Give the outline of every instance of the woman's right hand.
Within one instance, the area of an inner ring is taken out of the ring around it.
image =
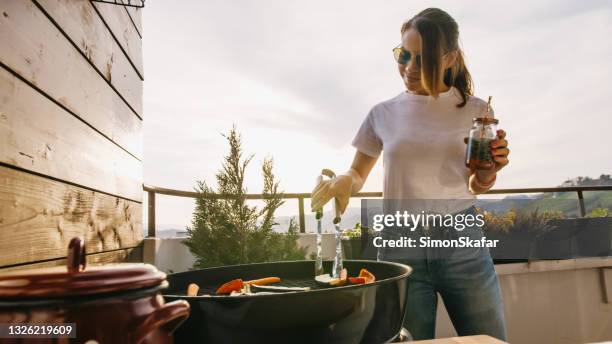
[[[315,212],[320,209],[322,209],[325,204],[333,198],[336,200],[336,205],[340,211],[340,213],[343,213],[348,205],[352,191],[353,178],[348,175],[340,175],[335,178],[324,180],[318,184],[312,192],[311,205],[311,211]]]

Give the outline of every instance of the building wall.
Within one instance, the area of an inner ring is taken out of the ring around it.
[[[72,237],[79,236],[85,238],[90,262],[105,262],[142,259],[142,122],[144,117],[142,109],[143,78],[140,10],[82,0],[0,0],[0,270],[63,264],[68,243]]]
[[[535,262],[498,265],[496,267],[502,293],[509,343],[518,344],[532,344],[549,343],[562,344],[608,342],[612,341],[612,302],[607,296],[612,290],[612,283],[604,281],[604,274],[612,270],[612,256],[602,258],[584,258],[564,260],[539,261]],[[457,336],[444,305],[443,301],[439,296],[436,330],[436,337],[448,337]]]

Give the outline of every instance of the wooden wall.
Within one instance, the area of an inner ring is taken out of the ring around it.
[[[15,269],[64,264],[68,242],[75,235],[85,239],[90,262],[142,261],[142,122],[144,117],[142,108],[143,76],[141,10],[83,0],[0,0],[0,272]]]

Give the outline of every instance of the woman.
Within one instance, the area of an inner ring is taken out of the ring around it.
[[[464,213],[474,213],[474,195],[485,192],[493,186],[498,171],[507,165],[509,152],[503,131],[499,130],[491,146],[494,163],[489,169],[470,170],[464,166],[465,147],[464,138],[470,130],[472,117],[490,115],[486,102],[473,96],[471,77],[466,67],[458,41],[458,25],[444,10],[428,8],[403,24],[401,30],[401,45],[394,50],[399,72],[407,90],[399,95],[374,106],[365,119],[352,143],[357,150],[350,170],[334,179],[321,182],[313,191],[312,210],[319,209],[333,197],[343,212],[351,196],[361,189],[379,155],[384,151],[384,199],[445,199],[460,200],[455,205]],[[500,288],[488,248],[479,248],[452,259],[432,259],[430,253],[415,260],[399,260],[412,266],[414,270],[410,279],[407,298],[407,313],[404,324],[415,340],[434,338],[437,298],[438,292],[459,335],[487,334],[505,340],[506,333]]]

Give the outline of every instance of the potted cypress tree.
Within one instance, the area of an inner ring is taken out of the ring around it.
[[[297,245],[298,233],[296,222],[291,220],[286,233],[280,233],[272,230],[277,223],[274,216],[275,211],[284,203],[279,190],[279,183],[273,175],[273,159],[265,159],[262,165],[264,205],[261,209],[247,204],[247,190],[244,184],[245,172],[253,156],[243,157],[241,137],[234,127],[226,137],[230,149],[216,177],[218,188],[215,190],[203,181],[198,181],[196,189],[201,195],[197,198],[191,226],[187,227],[188,236],[184,243],[196,257],[195,268],[204,268],[216,266],[287,260],[305,260],[305,249]],[[232,196],[218,199],[219,194]]]

